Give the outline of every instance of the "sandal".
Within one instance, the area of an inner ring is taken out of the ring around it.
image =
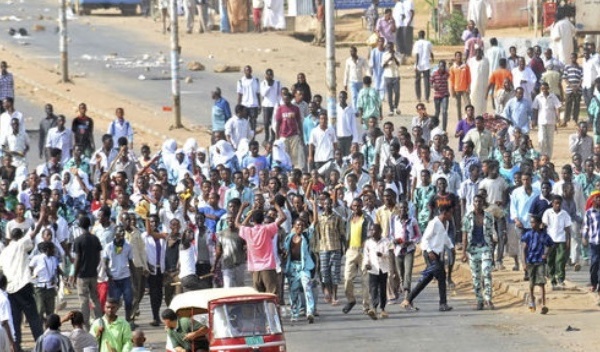
[[[530,302],[529,305],[529,310],[532,314],[533,313],[536,311],[536,307],[535,302]]]

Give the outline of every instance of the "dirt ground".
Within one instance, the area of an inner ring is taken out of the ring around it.
[[[77,101],[88,101],[90,115],[96,117],[95,111],[102,111],[98,124],[102,129],[106,126],[115,107],[122,106],[134,122],[142,123],[152,131],[135,131],[140,135],[135,139],[147,141],[151,146],[158,146],[166,136],[182,141],[191,136],[199,139],[200,144],[206,145],[210,142],[205,129],[211,126],[198,126],[188,120],[183,122],[189,129],[171,130],[159,119],[142,119],[149,114],[158,114],[149,109],[144,101],[137,101],[111,93],[111,87],[100,85],[91,78],[74,78],[74,84],[61,84],[56,69],[28,59],[18,47],[14,52],[2,47],[2,55],[11,65],[10,69],[21,76],[30,78],[36,82],[36,86],[17,80],[17,93],[40,103],[51,101],[56,105],[56,111],[75,113]],[[267,68],[273,68],[277,77],[285,86],[294,83],[297,72],[304,72],[313,91],[326,96],[327,90],[325,79],[325,50],[294,38],[288,32],[269,32],[261,34],[228,34],[213,32],[205,35],[181,33],[180,44],[186,54],[201,62],[213,61],[217,63],[241,66],[248,64],[253,66],[255,72],[263,72]],[[160,23],[150,19],[139,17],[101,16],[89,16],[79,18],[90,26],[103,25],[117,29],[132,37],[141,37],[157,43],[168,43],[168,36],[162,35]],[[362,27],[360,17],[355,14],[340,13],[336,30],[352,42],[360,42],[369,35]],[[414,73],[411,65],[402,66],[401,96],[400,109],[402,113],[411,115],[415,111],[416,97],[413,87]],[[555,160],[558,167],[569,160],[567,144],[568,136],[576,130],[574,126],[559,130],[555,140]],[[489,30],[491,36],[533,36],[529,30],[515,29]],[[461,47],[435,47],[434,53],[437,59],[450,59],[454,51]],[[456,144],[453,137],[453,128],[456,122],[455,109],[451,102],[450,107],[449,133],[452,147]],[[342,64],[349,54],[347,46],[336,49],[336,61]],[[415,21],[416,27],[415,33],[427,25],[426,16],[417,14]],[[343,89],[341,83],[343,64],[337,68],[337,91]],[[368,53],[367,46],[361,46],[358,54],[366,57]],[[406,123],[395,116],[392,120],[397,123]],[[62,97],[45,90],[62,93]],[[433,102],[427,108],[433,113]]]

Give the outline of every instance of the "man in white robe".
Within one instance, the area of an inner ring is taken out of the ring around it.
[[[491,76],[494,71],[499,68],[499,63],[501,58],[506,58],[506,54],[504,50],[498,46],[498,41],[495,37],[490,39],[490,43],[491,47],[486,51],[485,55],[489,62],[490,68],[489,72]]]
[[[489,60],[483,56],[483,49],[477,47],[475,57],[473,57],[467,61],[471,75],[470,92],[470,99],[474,109],[475,116],[479,116],[486,112],[486,92],[488,83],[490,67]]]
[[[570,62],[570,55],[574,52],[573,39],[576,34],[576,29],[569,19],[557,14],[557,21],[553,24],[550,35],[552,42],[551,46],[559,61],[563,63]]]
[[[524,98],[532,102],[532,94],[534,90],[537,79],[534,72],[530,67],[525,64],[525,58],[521,57],[519,59],[519,66],[512,70],[513,84],[514,87],[522,87],[524,90]]]
[[[286,26],[285,22],[284,11],[284,7],[283,0],[265,0],[264,12],[263,17],[263,28],[268,29],[284,30]]]
[[[476,28],[478,28],[481,36],[485,38],[485,31],[487,27],[487,20],[491,19],[492,13],[492,9],[490,4],[488,0],[470,0],[468,8],[467,20],[474,20]]]

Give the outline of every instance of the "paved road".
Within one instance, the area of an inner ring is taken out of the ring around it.
[[[120,94],[142,100],[154,111],[159,112],[163,106],[171,106],[171,90],[169,60],[169,50],[170,46],[167,35],[163,44],[153,43],[142,38],[130,38],[122,35],[112,27],[106,27],[96,24],[90,26],[85,16],[68,22],[69,36],[70,74],[75,75],[85,73],[87,77],[107,86],[112,86]],[[26,49],[28,59],[38,60],[52,67],[59,63],[57,21],[39,20],[39,15],[57,18],[58,2],[51,0],[25,0],[21,3],[17,1],[9,5],[6,1],[0,2],[0,15],[5,16],[16,16],[23,21],[0,21],[0,43],[9,50],[14,47],[21,46]],[[189,85],[182,82],[182,115],[196,124],[209,126],[212,102],[210,98],[210,92],[217,84],[222,88],[224,96],[232,100],[235,96],[235,83],[241,77],[241,73],[230,73],[214,74],[211,69],[217,60],[200,59],[208,68],[203,72],[192,72],[182,67],[182,77],[191,76],[195,83]],[[12,38],[6,34],[10,28],[22,28],[32,32],[29,38]],[[47,30],[36,32],[30,31],[37,24],[45,26]],[[185,62],[198,59],[187,57],[184,48],[182,58]],[[142,81],[138,79],[141,74],[147,78]],[[149,19],[149,30],[153,30]]]

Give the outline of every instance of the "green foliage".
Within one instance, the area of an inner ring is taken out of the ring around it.
[[[440,43],[447,45],[457,45],[462,43],[461,37],[462,33],[466,27],[467,21],[461,11],[453,11],[449,17],[440,20],[441,24]]]

